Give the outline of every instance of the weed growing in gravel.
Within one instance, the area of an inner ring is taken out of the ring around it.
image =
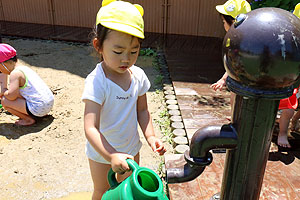
[[[163,83],[164,76],[160,75],[158,75],[155,77],[154,84],[157,85],[161,86]]]
[[[158,168],[158,174],[161,178],[163,185],[164,191],[169,198],[169,192],[167,183],[165,177],[166,177],[166,173],[164,160],[161,156],[160,161]]]
[[[139,55],[144,56],[151,56],[156,57],[157,55],[156,51],[154,49],[148,48],[142,48],[144,49],[140,49]]]
[[[158,62],[158,61],[157,57],[154,58],[157,58],[153,60],[152,65],[156,71],[160,72],[161,68]]]
[[[171,122],[169,116],[168,110],[167,109],[164,105],[164,109],[159,113],[158,119],[154,119],[154,122],[159,125],[160,130],[163,136],[163,141],[173,145],[173,134],[171,130]],[[141,49],[140,54],[147,56],[153,56],[154,58],[152,64],[154,68],[159,74],[155,77],[154,82],[154,88],[156,88],[155,93],[156,94],[158,95],[162,93],[162,89],[164,80],[164,76],[161,71],[161,67],[159,63],[159,58],[157,52],[152,49],[149,48],[145,49]],[[163,157],[161,157],[157,171],[162,180],[164,187],[164,192],[169,196],[168,190],[168,186],[165,180],[166,175],[165,172],[165,165]],[[164,103],[162,104],[165,105]]]
[[[163,91],[160,89],[156,89],[155,92],[155,94],[159,94]]]
[[[172,141],[173,134],[171,130],[171,122],[169,118],[169,114],[167,108],[166,110],[166,106],[163,111],[159,114],[159,119],[155,119],[154,121],[159,125],[161,132],[163,135],[163,139],[170,144],[173,144],[173,139]],[[159,72],[159,75],[157,75],[154,81],[155,88],[162,88],[163,84],[164,77],[160,70],[161,68],[159,62],[159,60],[158,55],[154,49],[146,48],[148,49],[141,49],[140,54],[147,56],[152,56],[155,58],[154,59],[152,63],[153,66],[156,71]],[[162,92],[162,90],[160,89],[156,89],[156,94],[158,94]]]
[[[161,131],[164,136],[164,140],[170,144],[173,144],[173,139],[172,141],[173,135],[173,134],[171,130],[171,122],[169,116],[168,110],[166,109],[162,111],[161,111],[159,115],[159,117],[160,119],[156,121],[160,127]]]

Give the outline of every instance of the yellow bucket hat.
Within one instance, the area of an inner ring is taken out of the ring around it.
[[[132,4],[128,2],[112,0],[102,0],[102,6],[99,10],[97,14],[96,21],[96,25],[100,24],[107,28],[122,32],[144,39],[144,25],[143,16],[144,12],[143,7],[137,4]]]
[[[238,15],[243,13],[243,14],[247,13],[251,11],[251,7],[249,3],[245,0],[228,0],[225,4],[216,6],[216,10],[220,13],[225,15],[229,15],[233,17],[234,18],[236,18]]]
[[[300,3],[298,3],[295,7],[293,14],[300,18]]]

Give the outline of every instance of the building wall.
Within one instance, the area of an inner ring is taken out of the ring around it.
[[[217,11],[215,9],[216,5],[222,4],[227,0],[129,0],[130,2],[140,4],[144,7],[145,13],[144,17],[145,23],[145,31],[148,32],[172,34],[178,34],[200,36],[223,37],[225,33],[222,22]],[[82,27],[93,27],[97,12],[101,5],[102,0],[0,0],[0,20],[6,21],[32,23]]]

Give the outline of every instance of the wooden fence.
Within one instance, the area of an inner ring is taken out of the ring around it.
[[[144,19],[145,21],[145,31],[148,32],[170,34],[177,34],[199,36],[223,37],[225,33],[222,22],[217,11],[215,9],[216,5],[222,4],[227,0],[129,0],[130,2],[140,4],[144,7],[145,13]],[[0,0],[0,21],[29,23],[66,26],[92,28],[95,22],[96,14],[101,5],[101,0]]]

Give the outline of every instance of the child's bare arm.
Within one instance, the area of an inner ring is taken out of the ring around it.
[[[9,79],[9,89],[4,92],[5,99],[6,98],[10,100],[14,100],[17,99],[20,95],[19,90],[21,78],[25,76],[24,75],[21,71],[14,71],[10,74]]]
[[[161,155],[163,155],[164,154],[166,150],[163,144],[155,135],[151,116],[148,110],[146,93],[138,98],[137,107],[137,115],[139,124],[148,143],[149,144],[153,151],[157,152]]]
[[[127,158],[132,159],[134,159],[134,157],[130,155],[123,153],[117,152],[108,142],[103,135],[99,132],[100,113],[102,106],[92,101],[86,100],[85,101],[84,126],[85,134],[86,138],[97,152],[104,157],[107,161],[111,162],[112,167],[113,171],[117,172],[117,173],[125,171],[130,170],[128,165],[126,161]]]
[[[221,79],[220,79],[215,83],[210,86],[212,88],[215,90],[219,90],[217,89],[221,90],[226,84],[226,80],[228,76],[227,72],[225,72]]]

